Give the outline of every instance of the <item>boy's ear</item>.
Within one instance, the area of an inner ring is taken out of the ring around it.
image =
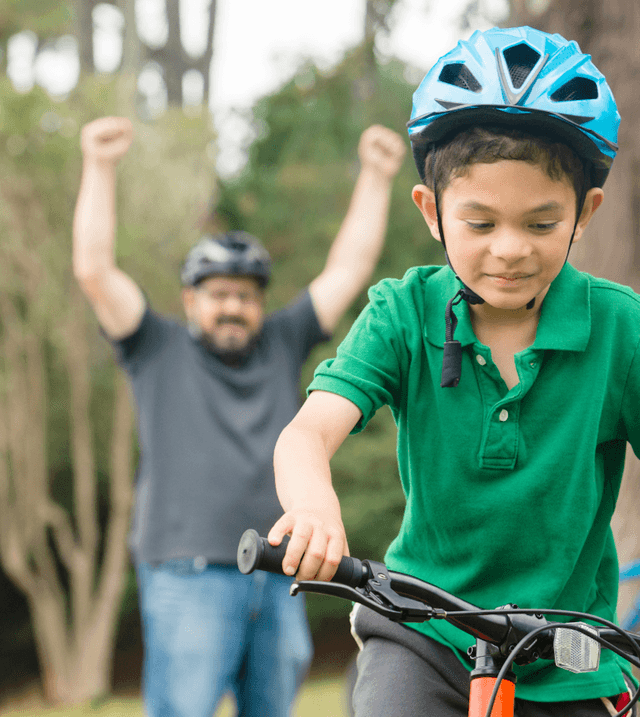
[[[414,202],[422,214],[429,228],[432,235],[436,240],[441,241],[438,224],[435,197],[433,191],[425,185],[415,185],[412,191],[412,197]]]
[[[587,192],[581,215],[577,224],[573,242],[578,241],[587,227],[595,212],[602,203],[604,198],[604,194],[602,189],[598,187],[594,187]]]

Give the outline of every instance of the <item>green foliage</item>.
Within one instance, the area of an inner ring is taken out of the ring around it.
[[[55,37],[70,31],[73,21],[73,3],[56,0],[0,0],[0,40],[4,40],[14,33],[29,30],[36,33],[41,38]]]

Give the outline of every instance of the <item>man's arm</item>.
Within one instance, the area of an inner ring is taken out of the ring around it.
[[[347,399],[336,394],[314,390],[293,420],[279,436],[274,455],[274,465],[277,493],[285,513],[272,528],[268,537],[271,545],[279,545],[286,534],[292,535],[283,564],[286,574],[297,574],[298,579],[310,579],[331,580],[343,555],[349,554],[338,498],[332,486],[329,461],[362,416],[360,409]]]
[[[325,332],[330,333],[334,330],[347,309],[368,283],[377,263],[384,244],[392,182],[400,167],[405,153],[405,145],[400,136],[391,130],[375,124],[362,134],[358,149],[361,164],[361,168],[346,216],[330,250],[324,270],[311,284],[309,289],[319,323]]]
[[[116,203],[115,199],[117,162],[129,149],[133,135],[131,122],[127,118],[105,117],[87,124],[82,131],[83,168],[80,188],[74,216],[73,231],[73,270],[83,292],[91,303],[101,325],[110,338],[119,339],[132,334],[139,325],[145,310],[145,301],[142,291],[133,280],[116,266],[115,253]]]

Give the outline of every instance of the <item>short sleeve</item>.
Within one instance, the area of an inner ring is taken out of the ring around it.
[[[320,325],[308,290],[304,290],[297,298],[284,308],[276,312],[269,317],[269,322],[275,330],[279,331],[290,350],[296,352],[297,365],[302,365],[316,345],[331,338],[329,334],[325,333]]]
[[[631,445],[636,457],[640,458],[640,342],[636,347],[632,362],[631,362],[625,386],[622,405],[622,420],[626,438]]]
[[[353,432],[362,430],[378,409],[387,404],[393,409],[399,406],[401,391],[401,363],[402,349],[401,336],[397,330],[393,314],[386,299],[374,287],[369,292],[370,302],[364,309],[339,347],[335,358],[325,361],[318,366],[308,391],[321,390],[338,394],[349,400],[359,408],[363,415]]]
[[[167,342],[170,335],[172,324],[158,315],[147,306],[139,326],[132,334],[119,340],[115,341],[108,338],[114,349],[117,363],[129,373],[134,374],[140,366],[152,357],[156,355]]]

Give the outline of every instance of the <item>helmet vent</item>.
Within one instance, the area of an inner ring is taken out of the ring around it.
[[[538,52],[525,43],[521,43],[504,50],[503,54],[508,68],[512,83],[515,89],[519,89],[524,83],[541,56]]]
[[[574,77],[552,94],[549,98],[555,102],[565,102],[579,100],[592,100],[598,98],[598,90],[597,85],[593,80],[583,77]]]
[[[444,66],[439,76],[439,81],[465,89],[476,93],[481,91],[482,87],[471,71],[462,63],[453,63]]]

